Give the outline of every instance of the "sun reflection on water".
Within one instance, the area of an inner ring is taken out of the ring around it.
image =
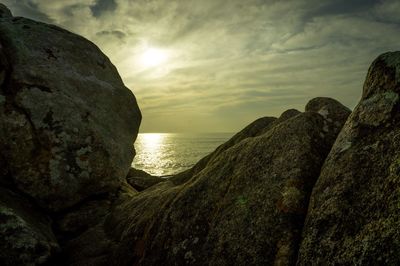
[[[152,152],[152,154],[158,154],[162,144],[163,143],[165,138],[165,134],[153,133],[149,133],[147,134],[143,134],[142,141],[142,146],[144,149]]]
[[[165,148],[165,142],[168,134],[156,133],[148,133],[144,134],[140,134],[139,138],[140,138],[137,142],[137,150],[140,150],[140,152],[137,156],[136,161],[139,161],[139,168],[152,168],[151,174],[156,175],[162,175],[163,173],[162,169],[163,159],[163,151]]]
[[[230,134],[192,134],[170,133],[140,133],[135,143],[136,155],[133,162],[133,167],[143,170],[153,175],[162,176],[172,175],[185,170],[191,167],[200,159],[216,148],[220,144],[230,137]]]

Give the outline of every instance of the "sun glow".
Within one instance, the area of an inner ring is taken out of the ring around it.
[[[154,152],[152,153],[157,153],[157,151],[161,148],[161,144],[163,143],[165,136],[164,134],[154,133],[149,133],[145,134],[142,134],[144,148],[149,151]]]
[[[134,167],[137,167],[139,169],[151,169],[151,174],[161,176],[164,168],[165,170],[171,163],[171,158],[168,158],[169,154],[168,145],[168,140],[169,134],[157,133],[142,133],[138,135],[138,138],[134,145],[139,152],[135,157],[134,163]]]
[[[153,48],[147,48],[143,53],[140,58],[140,62],[145,68],[154,67],[161,65],[167,61],[168,57],[168,56],[167,52],[161,49]]]

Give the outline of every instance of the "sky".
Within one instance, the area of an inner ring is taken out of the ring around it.
[[[134,92],[143,116],[140,132],[236,132],[259,117],[276,116],[288,109],[295,108],[302,111],[306,103],[313,97],[323,96],[335,98],[350,108],[354,107],[360,98],[363,84],[369,65],[379,54],[389,51],[400,50],[400,1],[396,0],[229,0],[23,0],[1,0],[14,14],[57,25],[83,36],[95,43],[115,64],[126,86]]]

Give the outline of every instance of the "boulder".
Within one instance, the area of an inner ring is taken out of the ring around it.
[[[178,186],[169,180],[154,185],[116,207],[106,220],[103,226],[104,235],[111,236],[110,241],[118,244],[114,249],[108,263],[114,265],[290,265],[295,263],[304,219],[307,210],[309,195],[338,131],[326,127],[328,118],[313,110],[302,113],[290,111],[282,116],[282,120],[261,135],[244,138],[211,158],[201,171],[194,174],[190,180]],[[342,126],[347,118],[339,115],[350,111],[342,105],[336,105],[336,101],[330,100],[320,105],[332,111],[332,123],[338,122]],[[338,108],[335,113],[333,106]]]
[[[114,224],[110,224],[110,220],[113,216],[113,210],[123,208],[124,204],[131,201],[131,199],[141,195],[125,183],[113,197],[102,198],[83,203],[77,208],[57,217],[57,231],[61,242],[62,240],[62,249],[60,253],[53,257],[49,265],[72,266],[92,265],[99,266],[106,266],[113,265],[112,254],[118,248],[123,248],[121,244],[114,235]],[[156,210],[158,206],[147,205],[147,213]],[[126,221],[125,214],[120,217],[120,222]],[[145,218],[145,211],[141,214]],[[128,226],[125,230],[130,230]]]
[[[224,151],[228,149],[243,140],[247,138],[254,137],[261,135],[268,131],[272,127],[292,117],[301,113],[295,109],[289,109],[281,114],[281,115],[278,119],[274,117],[263,117],[256,120],[251,123],[239,132],[234,135],[231,139],[217,147],[215,151],[204,157],[191,168],[185,171],[175,175],[168,179],[177,185],[182,184],[187,181],[193,176],[198,173],[206,167],[209,161],[210,161]]]
[[[157,176],[153,176],[142,170],[134,169],[136,168],[131,168],[128,173],[127,177],[127,181],[132,187],[138,191],[142,191],[160,182],[163,182],[167,180],[166,178],[162,178]]]
[[[298,261],[298,265],[320,265],[324,264],[339,265],[400,265],[400,221],[399,217],[400,203],[400,107],[399,101],[400,85],[400,52],[382,54],[373,62],[368,72],[364,85],[362,98],[348,119],[337,139],[324,165],[320,176],[313,190],[307,215]]]
[[[137,135],[141,117],[135,98],[131,91],[125,87],[116,69],[105,55],[92,42],[58,27],[19,17],[12,17],[1,5],[0,37],[0,157],[10,173],[16,188],[34,199],[41,207],[51,211],[61,211],[97,195],[116,191],[125,180],[134,155],[133,144]]]
[[[12,13],[11,12],[5,5],[0,3],[0,18],[5,17],[12,17]]]
[[[0,264],[5,266],[24,265],[38,265],[47,262],[53,255],[59,251],[59,246],[52,231],[51,224],[51,220],[26,199],[4,188],[0,188]]]
[[[215,151],[204,157],[191,168],[170,178],[169,179],[177,185],[183,183],[188,180],[194,175],[198,173],[205,168],[208,163],[211,159],[232,146],[246,138],[250,137],[254,137],[260,134],[264,131],[268,129],[270,124],[277,119],[274,117],[263,117],[254,121],[247,126],[239,132],[237,133],[231,138],[226,142],[217,147]]]

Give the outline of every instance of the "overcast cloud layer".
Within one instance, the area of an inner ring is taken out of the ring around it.
[[[62,0],[7,0],[2,2],[12,10],[13,14],[55,24],[82,35],[97,44],[117,67],[125,83],[135,94],[143,114],[141,132],[235,132],[260,116],[277,116],[286,109],[295,108],[302,110],[309,99],[319,96],[334,97],[352,109],[361,95],[362,85],[369,65],[379,54],[387,51],[400,50],[400,0],[377,1],[365,0],[295,0],[291,1],[265,0]],[[140,58],[148,46],[161,49],[168,53],[169,59],[161,66],[146,68],[140,62]]]

